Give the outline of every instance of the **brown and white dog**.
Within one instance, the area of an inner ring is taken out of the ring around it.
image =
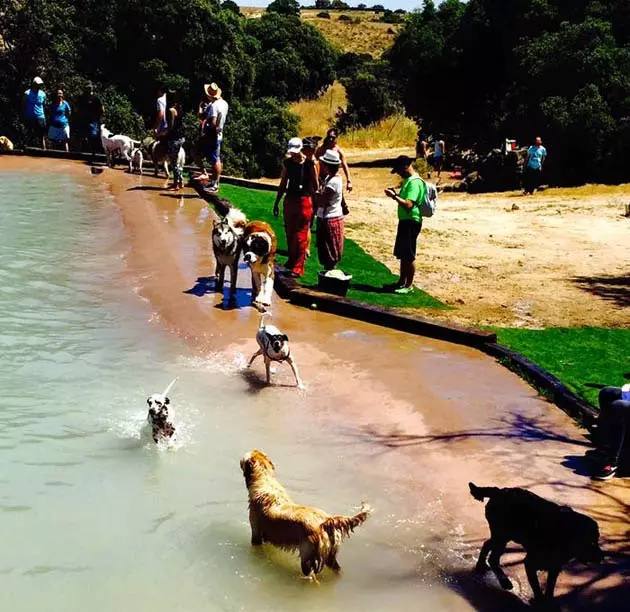
[[[275,274],[274,267],[277,244],[276,236],[270,225],[261,221],[253,221],[246,225],[243,236],[243,249],[244,259],[251,269],[252,275],[252,288],[254,297],[253,302],[255,306],[271,306],[271,301]]]
[[[236,208],[230,208],[226,216],[219,221],[215,221],[212,233],[212,244],[216,265],[216,290],[221,293],[223,290],[226,266],[230,268],[230,298],[235,299],[237,285],[238,263],[241,251],[243,233],[247,223],[246,215]]]
[[[8,137],[4,136],[0,136],[0,152],[10,152],[14,150],[14,146],[12,142]]]
[[[317,508],[295,504],[276,478],[274,464],[262,451],[253,450],[242,457],[240,463],[249,495],[249,517],[251,529],[251,544],[258,545],[267,542],[286,550],[299,552],[301,560],[301,568],[303,575],[315,578],[326,566],[338,573],[341,569],[337,560],[340,544],[357,527],[366,521],[371,513],[371,508],[363,502],[360,511],[354,516],[332,516]]]
[[[154,176],[157,178],[160,165],[163,169],[167,178],[169,178],[169,159],[167,143],[163,141],[155,140],[147,146],[154,168]],[[183,169],[186,161],[186,157],[184,147],[180,147],[177,160],[177,166]]]
[[[288,336],[284,334],[276,327],[272,325],[265,325],[264,320],[268,313],[262,313],[256,339],[260,349],[251,357],[248,367],[251,367],[253,363],[258,356],[262,355],[264,359],[266,370],[266,381],[268,385],[271,383],[271,362],[288,363],[292,370],[296,380],[296,384],[299,389],[303,389],[304,386],[300,378],[296,363],[291,355]]]

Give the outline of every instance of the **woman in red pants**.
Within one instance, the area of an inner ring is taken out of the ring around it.
[[[288,155],[284,161],[280,183],[273,209],[274,216],[279,216],[279,205],[284,195],[283,213],[286,237],[288,246],[288,259],[285,265],[288,275],[295,277],[301,277],[304,273],[304,268],[310,241],[310,227],[313,210],[312,196],[317,188],[316,168],[313,162],[306,157],[302,151],[302,140],[296,137],[290,140],[288,146]]]

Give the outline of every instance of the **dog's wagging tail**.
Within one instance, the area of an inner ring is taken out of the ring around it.
[[[471,495],[478,501],[483,502],[486,498],[490,498],[500,490],[496,487],[479,487],[473,483],[469,481],[469,487]]]

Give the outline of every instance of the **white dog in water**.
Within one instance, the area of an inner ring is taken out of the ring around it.
[[[127,163],[131,164],[131,153],[135,147],[141,144],[140,141],[136,141],[127,136],[121,135],[116,135],[111,132],[102,124],[100,128],[101,142],[106,155],[108,165],[113,168],[114,160],[114,155],[120,155],[125,159]]]
[[[271,384],[271,362],[286,362],[290,365],[296,380],[296,384],[299,389],[303,389],[304,385],[300,378],[297,367],[290,353],[289,340],[288,336],[279,331],[274,325],[265,325],[264,319],[269,313],[262,313],[259,328],[256,337],[259,349],[251,358],[248,367],[251,367],[254,361],[261,354],[264,358],[266,370],[266,380],[267,384]]]
[[[169,408],[170,401],[168,394],[177,380],[176,377],[168,386],[163,393],[154,393],[146,400],[149,407],[147,421],[152,431],[152,439],[157,443],[162,439],[171,439],[175,433],[175,429],[173,425],[169,420]]]

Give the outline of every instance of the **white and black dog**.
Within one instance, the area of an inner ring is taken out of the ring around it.
[[[252,275],[253,302],[256,307],[271,306],[271,300],[274,284],[275,271],[274,267],[277,244],[276,236],[270,225],[261,221],[253,221],[246,225],[243,236],[243,247],[244,259],[251,269]]]
[[[213,251],[216,263],[216,291],[223,292],[226,266],[230,268],[230,298],[235,299],[237,285],[238,263],[241,251],[242,238],[247,222],[246,216],[239,209],[230,208],[226,216],[215,222],[212,232],[212,241]]]
[[[144,159],[142,151],[140,148],[134,148],[130,154],[129,169],[129,173],[132,173],[136,170],[138,170],[140,175],[144,174],[143,173],[143,165]]]
[[[159,167],[161,166],[163,169],[167,178],[169,177],[169,159],[167,143],[159,140],[155,140],[146,147],[150,155],[154,168],[154,176],[158,176]],[[180,147],[177,159],[177,166],[182,170],[186,162],[186,156],[184,147]]]
[[[100,127],[101,142],[106,155],[108,165],[113,168],[114,162],[114,157],[119,155],[123,157],[128,164],[131,160],[131,153],[134,148],[141,144],[140,141],[136,141],[127,136],[121,135],[116,135],[110,132],[103,123]]]
[[[304,386],[300,378],[297,366],[291,355],[288,336],[272,325],[265,325],[264,320],[268,313],[261,313],[259,329],[256,335],[256,340],[259,346],[259,350],[253,355],[247,367],[251,367],[256,358],[261,355],[264,357],[266,372],[266,380],[267,384],[271,384],[271,362],[273,361],[281,363],[286,362],[290,365],[296,380],[296,386],[302,390]]]
[[[169,420],[169,407],[170,401],[168,394],[177,380],[176,377],[168,386],[163,393],[154,393],[146,400],[149,407],[147,419],[152,431],[152,439],[157,443],[162,439],[169,439],[175,434],[175,429],[173,425]]]

